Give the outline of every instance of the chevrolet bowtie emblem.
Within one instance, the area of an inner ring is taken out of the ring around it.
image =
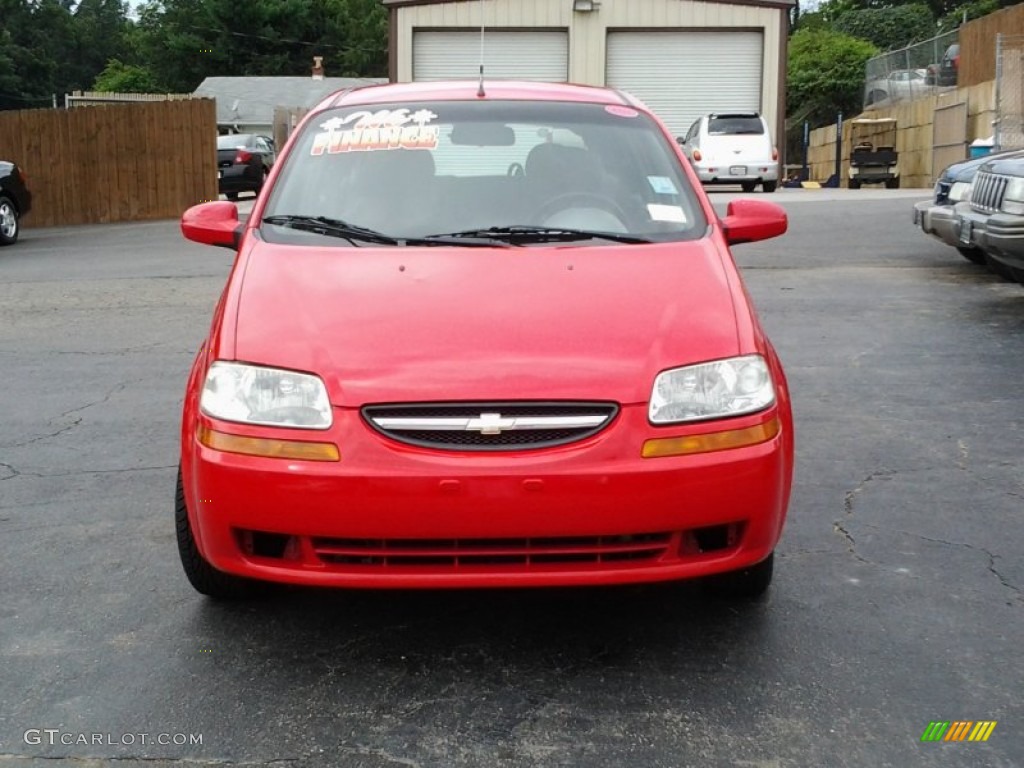
[[[503,430],[513,428],[516,422],[516,418],[503,418],[500,413],[482,413],[479,418],[471,419],[466,426],[466,430],[474,430],[479,432],[484,435],[500,435]]]

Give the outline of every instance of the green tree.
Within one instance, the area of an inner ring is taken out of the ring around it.
[[[127,65],[117,59],[111,59],[93,83],[92,90],[105,92],[122,93],[147,93],[160,92],[152,73],[147,68],[136,65]]]
[[[327,76],[380,76],[386,74],[387,12],[377,0],[157,0],[153,0],[140,9],[138,45],[139,60],[150,68],[161,85],[173,91],[191,92],[207,76],[282,75],[308,75],[314,54],[323,56]]]
[[[998,0],[976,0],[958,6],[938,20],[938,27],[940,31],[948,31],[956,29],[964,22],[979,18],[1009,5],[1009,3]]]
[[[921,4],[909,4],[888,8],[871,8],[859,10],[852,10],[842,14],[832,26],[835,30],[870,42],[882,51],[888,51],[902,48],[912,43],[931,38],[936,34],[935,20],[928,6]]]
[[[809,119],[814,127],[829,124],[835,120],[837,112],[849,115],[859,113],[863,97],[864,75],[867,60],[878,53],[877,48],[869,42],[827,29],[800,29],[790,38],[787,89],[787,101],[791,118],[796,124]]]
[[[118,0],[0,0],[0,17],[3,21],[0,31],[0,109],[17,109],[48,106],[54,97],[61,101],[64,94],[74,90],[88,88],[109,60],[121,53],[128,28],[125,6]]]

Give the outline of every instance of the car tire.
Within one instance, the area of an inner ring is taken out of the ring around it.
[[[860,189],[861,185],[861,181],[854,179],[848,179],[848,189]]]
[[[983,266],[986,264],[984,252],[977,248],[961,247],[957,247],[956,250],[967,260],[974,264]]]
[[[776,191],[778,183],[777,181],[767,181],[762,183],[762,189],[764,193],[773,193]]]
[[[705,586],[714,596],[728,599],[743,600],[751,600],[761,597],[767,590],[772,582],[774,567],[774,552],[765,559],[750,567],[709,577],[705,581]]]
[[[227,574],[216,569],[202,556],[197,547],[189,521],[183,486],[182,473],[179,465],[176,484],[175,501],[175,524],[177,541],[180,558],[186,576],[195,590],[211,598],[223,600],[232,600],[254,596],[256,582]]]
[[[757,183],[755,182],[741,182],[742,191],[745,193],[752,193],[756,189]]]
[[[239,197],[237,191],[230,191],[225,193],[227,200],[234,202],[238,201]]]
[[[5,196],[0,196],[0,246],[14,244],[18,239],[20,231],[20,223],[18,211],[12,200]]]
[[[898,177],[894,179],[890,179],[885,181],[885,187],[888,189],[898,189],[900,186],[900,180]]]

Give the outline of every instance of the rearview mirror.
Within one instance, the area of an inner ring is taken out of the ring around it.
[[[230,248],[237,251],[243,227],[238,217],[238,209],[236,203],[225,201],[213,201],[194,206],[185,211],[181,220],[181,231],[187,239],[204,244]]]
[[[722,221],[725,238],[730,245],[765,240],[784,234],[789,226],[785,210],[779,205],[765,201],[748,199],[739,199],[728,203],[727,214]]]

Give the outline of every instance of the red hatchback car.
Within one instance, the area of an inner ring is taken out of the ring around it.
[[[617,91],[569,85],[498,82],[404,84],[374,86],[335,94],[316,107],[290,139],[246,222],[231,202],[209,202],[186,211],[181,224],[186,238],[237,250],[236,261],[186,385],[176,511],[179,550],[186,574],[197,591],[219,598],[244,594],[260,581],[355,588],[507,587],[638,583],[705,577],[730,595],[755,596],[767,589],[790,495],[794,438],[788,390],[780,363],[755,314],[728,245],[779,236],[788,226],[782,208],[766,201],[735,200],[720,220],[671,134],[641,103]]]

